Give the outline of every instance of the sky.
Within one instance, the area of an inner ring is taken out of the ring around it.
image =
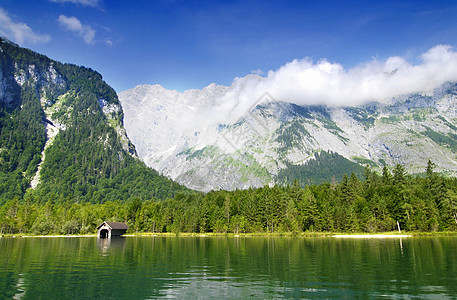
[[[457,57],[457,1],[324,1],[257,1],[243,0],[237,1],[107,0],[0,0],[0,34],[16,43],[59,61],[89,67],[101,73],[106,82],[119,92],[144,84],[159,84],[166,88],[175,90],[200,89],[212,83],[223,85],[240,84],[239,92],[247,86],[259,90],[271,90],[274,97],[291,97],[303,93],[315,99],[337,97],[336,102],[345,100],[335,94],[363,93],[368,88],[378,90],[373,95],[361,96],[353,101],[359,103],[370,97],[386,97],[392,94],[383,94],[386,85],[396,93],[413,91],[426,82],[438,83],[447,80],[457,80]],[[295,87],[311,82],[304,91]],[[391,74],[395,81],[384,78],[382,74]],[[365,83],[353,89],[354,81]],[[250,77],[244,77],[249,74],[258,74],[262,78]],[[408,84],[408,88],[399,88],[398,84]]]

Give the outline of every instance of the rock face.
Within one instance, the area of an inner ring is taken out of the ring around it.
[[[42,118],[41,122],[45,129],[46,135],[46,140],[43,148],[41,152],[41,157],[35,175],[32,177],[30,185],[34,190],[40,182],[40,175],[41,167],[45,159],[45,152],[48,147],[52,146],[54,140],[58,133],[63,130],[72,125],[73,121],[69,116],[74,108],[69,103],[68,98],[76,96],[76,92],[72,90],[70,80],[63,75],[61,71],[56,71],[56,65],[61,68],[60,63],[52,61],[45,57],[27,50],[23,50],[13,43],[6,40],[2,40],[1,45],[9,50],[7,54],[0,45],[2,61],[0,71],[0,100],[7,111],[22,110],[37,98],[42,112]],[[105,116],[109,120],[108,125],[115,127],[121,141],[128,141],[125,131],[122,126],[122,109],[119,103],[110,103],[103,98],[99,98],[98,102]],[[25,90],[30,90],[34,94],[31,99],[23,99],[22,94]],[[14,51],[23,52],[22,56],[26,59],[19,59],[13,55],[8,54]],[[123,142],[124,150],[134,153],[135,150],[129,149],[128,142]]]
[[[25,197],[39,201],[88,201],[92,202],[115,201],[125,201],[135,196],[147,199],[172,197],[175,192],[187,190],[147,167],[138,160],[134,146],[129,140],[123,125],[123,111],[115,91],[105,82],[100,74],[91,69],[74,65],[61,63],[27,49],[18,46],[0,37],[0,205],[6,201]]]
[[[419,173],[424,171],[428,158],[435,163],[438,171],[454,175],[457,171],[457,87],[455,83],[447,83],[432,91],[402,96],[391,100],[388,104],[373,103],[358,107],[301,106],[289,103],[273,101],[266,93],[256,106],[236,122],[220,123],[202,127],[197,116],[206,116],[202,112],[220,99],[230,88],[213,84],[201,90],[190,90],[183,93],[167,90],[160,86],[143,85],[120,93],[119,98],[124,111],[124,122],[127,134],[135,146],[139,155],[147,165],[178,182],[194,189],[205,191],[222,188],[229,189],[256,187],[279,182],[278,173],[291,165],[304,165],[320,151],[331,151],[361,165],[368,165],[377,170],[384,165],[404,164],[410,173]]]

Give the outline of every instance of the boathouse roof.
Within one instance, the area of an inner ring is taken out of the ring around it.
[[[107,222],[105,221],[100,225],[96,228],[99,229],[105,224],[109,226],[110,228],[114,230],[121,229],[127,230],[129,228],[127,224],[120,222]]]

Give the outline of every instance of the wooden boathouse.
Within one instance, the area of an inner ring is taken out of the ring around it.
[[[124,223],[116,222],[106,222],[106,221],[97,227],[98,231],[98,237],[101,238],[109,238],[117,236],[121,236],[126,233],[128,229],[128,225]]]

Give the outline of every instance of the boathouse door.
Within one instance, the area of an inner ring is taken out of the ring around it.
[[[100,236],[98,237],[103,238],[107,238],[109,237],[109,233],[108,229],[103,229],[101,230],[100,231]]]

